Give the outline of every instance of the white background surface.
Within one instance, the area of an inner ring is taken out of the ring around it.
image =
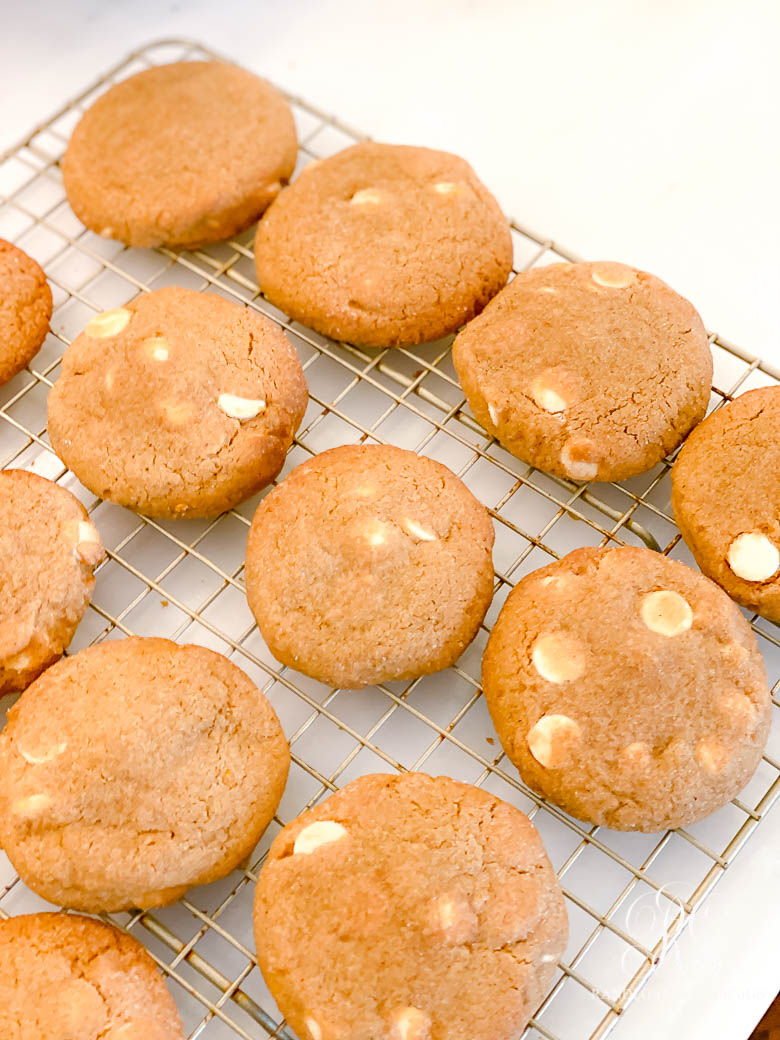
[[[510,215],[590,258],[620,259],[654,271],[694,301],[709,327],[780,367],[776,314],[780,273],[780,137],[776,128],[780,93],[780,4],[683,0],[527,0],[513,3],[496,0],[398,0],[376,5],[367,0],[297,0],[269,3],[229,0],[182,2],[75,0],[45,3],[0,0],[0,152],[137,45],[164,36],[189,36],[215,48],[379,139],[447,148],[468,157]],[[777,808],[746,849],[614,1033],[619,1040],[680,1036],[690,1040],[744,1040],[778,988],[780,812]]]

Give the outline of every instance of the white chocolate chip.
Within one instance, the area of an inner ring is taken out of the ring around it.
[[[421,541],[432,541],[437,539],[437,535],[429,530],[423,527],[408,517],[402,520],[402,525],[409,534]]]
[[[95,525],[89,521],[82,521],[78,523],[77,543],[74,550],[77,557],[90,566],[95,567],[104,558],[105,553],[101,537]]]
[[[5,659],[4,668],[9,671],[21,672],[28,668],[32,662],[32,658],[28,653],[22,652]]]
[[[373,484],[361,484],[354,489],[354,493],[357,497],[366,498],[373,496],[376,492],[376,486]]]
[[[405,1007],[396,1009],[392,1014],[390,1021],[389,1040],[430,1040],[432,1021],[430,1015],[416,1007]]]
[[[651,750],[648,744],[643,741],[635,741],[623,748],[621,752],[621,758],[626,764],[637,767],[642,767],[648,765],[651,759]]]
[[[747,650],[742,644],[735,641],[731,641],[720,646],[721,654],[728,664],[735,665],[742,665],[749,655]]]
[[[131,316],[131,312],[123,307],[104,311],[94,316],[87,324],[84,331],[90,338],[108,338],[119,334],[129,323]]]
[[[142,352],[150,359],[159,362],[163,362],[169,359],[170,352],[167,340],[162,336],[154,336],[144,341],[142,345]]]
[[[550,413],[558,413],[563,412],[569,403],[557,392],[546,384],[543,377],[538,377],[532,384],[531,391],[533,399],[539,408]]]
[[[636,274],[631,268],[619,263],[609,263],[596,266],[592,269],[591,276],[594,282],[602,287],[618,289],[626,288],[636,281]]]
[[[442,195],[449,195],[459,193],[462,189],[458,183],[446,181],[439,182],[436,182],[433,186],[433,190]]]
[[[184,426],[194,420],[195,416],[195,406],[190,402],[179,398],[169,397],[159,402],[159,410],[164,420],[170,425],[174,427]]]
[[[756,707],[750,697],[736,690],[732,690],[721,694],[716,701],[716,707],[719,712],[727,717],[732,725],[736,725],[745,732],[752,733],[755,729],[758,722],[758,713]]]
[[[447,893],[433,899],[430,905],[428,919],[431,930],[440,933],[449,944],[460,944],[471,941],[475,938],[478,925],[477,916],[468,899],[460,893]]]
[[[555,769],[565,765],[571,753],[581,742],[581,731],[579,725],[566,715],[550,714],[539,719],[527,734],[527,742],[532,755],[545,768]]]
[[[366,188],[358,191],[350,198],[350,203],[354,205],[363,205],[367,204],[372,205],[379,204],[382,200],[382,193],[376,189],[372,188]]]
[[[559,591],[564,590],[570,586],[571,582],[569,575],[557,574],[553,574],[541,578],[539,584],[543,587]]]
[[[541,958],[541,963],[551,963],[556,962],[558,958],[552,954],[544,954]]]
[[[336,821],[322,820],[310,824],[301,830],[296,838],[293,848],[293,854],[310,854],[323,845],[334,843],[340,840],[348,834],[346,828]]]
[[[693,617],[692,609],[684,597],[671,590],[660,590],[648,594],[643,597],[640,608],[640,612],[642,620],[648,629],[656,633],[669,637],[676,636],[691,628]]]
[[[12,802],[11,809],[12,814],[24,817],[31,817],[39,814],[49,807],[52,803],[52,799],[48,794],[40,793],[21,798],[17,798]]]
[[[248,399],[227,393],[219,394],[218,407],[230,417],[242,421],[250,420],[266,410],[266,401],[262,399]]]
[[[532,662],[539,675],[547,681],[558,684],[578,679],[585,672],[585,652],[578,641],[562,633],[548,633],[538,637],[532,646]]]
[[[696,758],[701,767],[708,773],[713,774],[721,771],[727,764],[730,756],[728,750],[718,743],[714,741],[706,740],[700,740],[696,749]]]
[[[361,532],[362,536],[371,547],[377,548],[383,545],[387,542],[388,529],[389,525],[381,521],[368,521],[363,527]]]
[[[494,427],[497,427],[499,420],[499,413],[497,407],[492,404],[488,403],[488,412],[490,420]]]
[[[741,579],[751,582],[763,582],[774,576],[780,567],[780,551],[763,532],[754,531],[740,534],[732,541],[727,554],[727,561],[732,571]]]
[[[322,1031],[317,1021],[312,1016],[307,1016],[304,1020],[304,1024],[309,1033],[312,1040],[322,1040]]]
[[[596,477],[598,473],[598,463],[594,457],[595,447],[592,442],[584,438],[569,440],[565,443],[560,456],[561,462],[568,476],[576,480],[590,480]]]
[[[27,750],[22,747],[18,748],[19,753],[24,760],[30,764],[37,765],[47,763],[62,754],[68,746],[67,741],[62,741],[42,750],[35,752]]]

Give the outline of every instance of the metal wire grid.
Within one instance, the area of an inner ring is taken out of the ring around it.
[[[690,561],[669,509],[669,461],[622,485],[577,486],[537,472],[507,454],[472,418],[452,368],[448,340],[412,349],[366,350],[332,342],[290,321],[257,293],[249,234],[193,252],[131,250],[87,232],[66,206],[57,163],[76,120],[98,94],[135,71],[168,61],[217,57],[203,46],[185,41],[162,41],[136,51],[0,159],[0,233],[43,262],[55,297],[52,333],[29,369],[0,390],[0,465],[32,468],[69,487],[88,506],[105,539],[110,557],[98,573],[94,599],[70,649],[128,634],[159,634],[212,647],[228,655],[253,676],[277,709],[290,740],[293,765],[279,813],[246,868],[162,911],[115,915],[114,921],[142,938],[173,986],[190,1039],[264,1036],[291,1038],[255,965],[250,921],[253,884],[271,839],[284,823],[360,773],[410,768],[451,775],[485,787],[524,809],[539,828],[566,894],[572,934],[554,986],[524,1035],[555,1040],[605,1037],[780,794],[779,727],[753,781],[731,804],[695,826],[659,835],[623,834],[581,824],[524,787],[495,740],[479,686],[480,657],[490,627],[509,590],[522,575],[582,544],[642,544]],[[489,507],[496,528],[496,596],[478,637],[456,666],[438,675],[353,693],[326,687],[275,663],[247,610],[241,577],[247,529],[258,498],[213,521],[155,521],[141,518],[89,494],[49,451],[44,403],[64,350],[93,313],[165,284],[185,285],[247,303],[282,324],[299,351],[311,391],[310,405],[282,475],[308,456],[335,444],[362,441],[399,444],[448,463]],[[714,334],[711,339],[716,365],[715,408],[749,386],[778,382],[780,374]],[[341,122],[291,97],[301,140],[299,168],[361,139]],[[516,270],[576,256],[513,222]],[[38,905],[4,857],[0,857],[0,916],[24,912]],[[780,707],[780,632],[756,616],[751,620],[767,662],[775,708]]]

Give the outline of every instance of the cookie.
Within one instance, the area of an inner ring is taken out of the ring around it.
[[[576,481],[618,481],[646,472],[675,449],[706,412],[714,367],[706,333],[694,307],[655,276],[618,263],[579,263],[544,266],[522,273],[455,339],[452,358],[470,407],[478,421],[516,457],[551,474]]]
[[[63,179],[68,200],[77,217],[91,230],[131,246],[192,246],[224,239],[250,227],[275,197],[293,172],[298,151],[293,115],[284,97],[267,82],[238,67],[214,61],[176,63],[145,70],[113,86],[88,109],[73,132],[62,163]]]
[[[194,645],[179,646],[165,639],[133,637],[99,644],[57,663],[28,688],[11,711],[0,737],[0,843],[23,881],[36,893],[51,902],[92,913],[170,904],[192,887],[224,877],[251,853],[277,808],[290,764],[288,747],[273,708],[244,673],[220,654]]]
[[[60,913],[37,913],[0,920],[0,1035],[5,1040],[183,1040],[184,1035],[176,1007],[151,957],[138,941],[113,926],[88,918]]]
[[[38,475],[22,470],[0,470],[0,670],[0,695],[24,689],[46,668],[59,658],[70,642],[90,601],[95,582],[94,571],[105,555],[100,535],[81,503],[66,489]]]
[[[33,259],[8,241],[0,239],[0,386],[5,384],[26,367],[39,350],[48,332],[52,309],[52,295],[43,271]]]
[[[494,533],[488,512],[452,472],[438,462],[392,446],[355,445],[333,448],[301,464],[261,502],[253,520],[247,545],[245,576],[249,604],[271,653],[282,663],[326,683],[351,688],[431,673],[452,665],[475,636],[493,595],[493,571],[491,557]]]
[[[780,385],[749,391],[710,415],[689,437],[672,469],[672,503],[677,523],[701,570],[716,582],[739,604],[780,624]]]
[[[415,344],[449,335],[478,313],[506,282],[512,265],[512,245],[508,224],[496,202],[462,158],[424,148],[364,142],[306,168],[296,182],[275,201],[259,225],[255,241],[255,260],[259,285],[266,297],[294,319],[328,336],[373,348]]]
[[[483,659],[484,694],[504,749],[528,785],[578,819],[622,830],[654,831],[691,824],[723,806],[747,784],[759,763],[769,733],[771,704],[763,663],[750,628],[738,609],[716,585],[681,563],[643,548],[580,549],[522,579],[509,595],[492,632]]]
[[[303,1040],[516,1040],[549,986],[567,939],[567,920],[561,889],[534,827],[519,810],[483,790],[445,777],[412,774],[362,776],[286,826],[275,838],[259,878],[255,897],[254,922],[259,966],[283,1016]]]
[[[64,354],[59,377],[48,398],[48,428],[53,449],[94,494],[152,517],[199,517],[216,515],[237,505],[268,484],[278,474],[307,405],[307,389],[300,362],[282,330],[255,311],[215,295],[167,287],[138,297],[126,306],[97,314]]]

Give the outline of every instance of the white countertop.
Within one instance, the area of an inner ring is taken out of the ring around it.
[[[660,0],[642,7],[619,0],[448,0],[397,0],[382,6],[355,0],[296,0],[277,2],[144,0],[109,4],[101,0],[17,4],[0,0],[3,39],[0,45],[0,152],[137,45],[168,36],[196,38],[379,139],[444,147],[468,157],[509,214],[587,257],[624,260],[654,271],[694,301],[709,327],[780,367],[776,311],[780,273],[780,143],[777,132],[779,7],[771,0],[734,4],[727,0]],[[777,885],[780,875],[780,810],[774,810],[613,1033],[620,1040],[648,1040],[667,1035],[694,1040],[745,1040],[778,988],[777,939],[780,932]]]

